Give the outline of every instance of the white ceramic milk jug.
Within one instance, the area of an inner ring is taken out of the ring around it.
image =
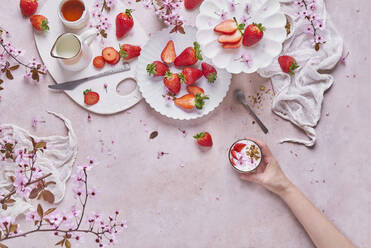
[[[71,71],[79,71],[87,67],[91,61],[92,55],[91,51],[89,47],[92,41],[96,38],[97,34],[96,30],[92,29],[88,29],[80,35],[78,35],[71,33],[64,33],[57,38],[50,52],[51,57],[58,59],[60,65],[65,69]]]

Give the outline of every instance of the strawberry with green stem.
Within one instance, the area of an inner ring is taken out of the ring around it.
[[[41,15],[33,15],[30,17],[30,21],[32,25],[36,30],[43,31],[49,31],[48,20],[45,16]]]
[[[169,67],[165,64],[160,61],[155,61],[152,63],[147,65],[146,69],[149,76],[155,76],[153,77],[163,76],[169,71]]]
[[[206,132],[202,132],[198,134],[193,137],[197,140],[197,143],[201,146],[207,147],[211,147],[213,144],[212,138],[210,134],[211,133]]]
[[[211,65],[205,62],[201,63],[203,75],[207,78],[209,83],[214,83],[217,77],[217,72],[215,68]]]
[[[174,65],[179,67],[182,66],[190,66],[196,64],[198,60],[203,60],[203,58],[201,52],[200,46],[197,42],[193,42],[194,46],[192,47],[188,47],[178,56],[176,58],[174,62]]]
[[[187,94],[179,98],[176,98],[174,101],[175,105],[176,105],[182,108],[190,110],[196,107],[196,109],[200,110],[204,107],[205,103],[204,99],[205,100],[209,99],[209,97],[199,93],[195,96],[191,94]]]
[[[285,55],[278,57],[278,61],[283,72],[288,73],[291,75],[294,75],[297,68],[299,68],[299,66],[294,58],[290,56]]]
[[[124,61],[130,60],[139,56],[141,52],[141,47],[133,45],[128,44],[124,44],[119,46],[120,50],[119,53],[121,57]]]

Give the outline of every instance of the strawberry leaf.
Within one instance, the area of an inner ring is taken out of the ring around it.
[[[82,93],[85,95],[89,92],[93,91],[91,89],[87,89]]]
[[[216,73],[214,72],[210,73],[207,75],[208,82],[210,83],[214,83],[216,79]]]
[[[194,43],[194,48],[196,55],[197,59],[199,60],[203,60],[203,57],[202,56],[200,47],[199,43],[195,42]]]
[[[44,19],[46,20],[42,21],[41,28],[43,31],[49,31],[48,20],[49,19]]]
[[[289,68],[289,72],[292,76],[293,75],[296,73],[294,72],[298,67],[299,69],[299,67],[295,61],[293,61],[290,66]]]
[[[205,136],[205,132],[200,132],[202,133],[197,134],[194,136],[192,136],[196,139],[200,139],[204,137]]]
[[[147,72],[148,72],[149,76],[156,74],[156,69],[157,71],[156,64],[154,63],[150,64],[148,64],[146,68]]]
[[[126,14],[130,17],[132,17],[132,11],[134,10],[130,9],[126,9],[125,11],[125,15]]]

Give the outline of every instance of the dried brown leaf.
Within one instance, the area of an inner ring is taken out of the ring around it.
[[[41,193],[45,201],[46,201],[51,204],[54,203],[55,199],[54,194],[51,192],[47,190],[43,190],[42,193]]]
[[[3,210],[7,210],[7,204],[2,204],[2,208]]]
[[[14,78],[10,70],[6,70],[6,76],[9,80],[13,80]]]
[[[11,67],[10,66],[9,70],[13,71],[18,69],[20,66],[21,65],[16,65]]]
[[[52,181],[48,181],[50,182],[46,182],[45,185],[46,187],[52,184],[54,184],[55,186],[56,182]]]
[[[44,214],[46,216],[51,213],[55,211],[57,209],[55,208],[51,208],[47,210]]]
[[[0,90],[3,90],[4,88],[0,86]]]
[[[0,248],[7,248],[9,247],[5,245],[1,243],[0,243]]]
[[[54,245],[58,246],[59,245],[63,247],[65,240],[66,239],[63,239],[61,240]]]
[[[39,203],[37,207],[37,212],[41,219],[42,217],[43,219],[43,209],[41,205]]]
[[[182,34],[185,34],[185,30],[184,30],[183,26],[178,26],[178,32]]]
[[[38,186],[37,188],[32,189],[31,193],[30,191],[29,199],[35,199],[39,194],[41,190]]]
[[[15,224],[11,224],[9,230],[10,233],[13,233],[17,231],[18,225]]]
[[[0,80],[0,84],[2,84],[4,82],[1,78]]]
[[[10,198],[4,201],[4,202],[8,204],[11,204],[17,202],[13,199]]]
[[[37,70],[35,69],[33,69],[32,72],[31,78],[36,81],[39,82],[39,74]]]
[[[38,149],[45,148],[46,147],[46,143],[47,142],[41,141],[35,144],[35,148]]]
[[[71,244],[69,240],[65,240],[65,247],[67,248],[71,248]]]

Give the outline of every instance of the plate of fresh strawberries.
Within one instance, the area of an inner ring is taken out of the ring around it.
[[[218,68],[225,68],[228,72],[235,73],[252,73],[271,64],[274,58],[278,56],[282,49],[282,45],[288,35],[285,27],[287,23],[286,16],[281,12],[280,3],[276,0],[205,0],[200,7],[200,14],[196,17],[197,36],[197,40],[200,44],[205,56],[211,60]]]
[[[212,65],[211,61],[204,58],[200,46],[196,41],[196,28],[185,25],[185,34],[177,33],[170,33],[171,28],[167,28],[152,35],[151,38],[142,49],[141,55],[138,60],[136,80],[143,97],[151,107],[163,115],[174,119],[187,120],[199,118],[206,115],[215,109],[222,101],[226,95],[231,81],[231,74],[225,70],[216,68]]]

